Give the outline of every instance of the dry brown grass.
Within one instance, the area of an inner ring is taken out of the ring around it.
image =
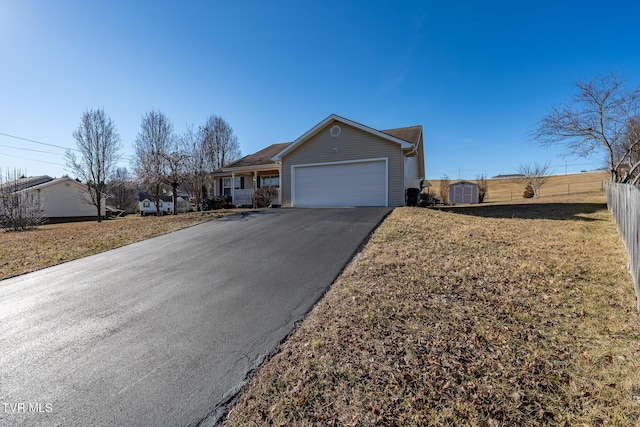
[[[541,189],[540,194],[542,199],[551,196],[559,196],[572,195],[597,192],[602,190],[609,177],[607,171],[600,171],[575,174],[549,176],[549,180]],[[485,202],[518,202],[521,200],[529,200],[522,197],[526,185],[514,179],[488,179],[488,196]],[[440,180],[428,180],[432,184],[431,193],[439,197],[439,186]],[[458,180],[451,179],[452,183]],[[473,182],[476,180],[469,180]]]
[[[382,224],[328,292],[296,330],[258,370],[223,425],[367,425],[404,426],[427,425],[529,426],[548,425],[640,425],[640,324],[623,246],[601,194],[594,194],[583,203],[554,199],[552,203],[470,207],[447,211],[412,208],[397,208]]]
[[[84,222],[44,225],[35,230],[24,232],[8,232],[0,231],[0,280],[51,266],[75,259],[94,254],[200,223],[216,218],[234,213],[236,211],[212,211],[212,212],[180,214],[175,216],[152,217],[129,216],[100,222]]]

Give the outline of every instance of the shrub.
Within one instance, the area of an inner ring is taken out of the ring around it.
[[[530,184],[528,184],[525,189],[523,194],[523,198],[533,198],[535,194],[533,188]]]
[[[202,210],[204,211],[215,210],[224,208],[228,208],[232,207],[231,202],[232,201],[231,196],[213,196],[215,197],[205,199],[202,204]]]
[[[421,193],[420,196],[418,203],[418,207],[425,207],[434,206],[438,204],[442,202],[433,195],[434,194],[428,193]]]
[[[270,186],[266,186],[260,188],[256,190],[253,196],[253,200],[254,204],[257,208],[262,208],[267,207],[271,205],[273,200],[277,200],[278,192],[277,188]]]
[[[0,170],[0,226],[8,231],[21,231],[33,229],[46,222],[44,203],[40,196],[39,190],[32,190],[24,189],[21,179],[25,177],[15,168],[13,172],[7,172],[5,180]]]

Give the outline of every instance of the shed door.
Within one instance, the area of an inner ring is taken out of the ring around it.
[[[463,192],[462,199],[462,203],[472,203],[473,191],[473,186],[468,186],[466,185],[462,187]]]
[[[475,203],[475,191],[474,193],[475,186],[471,185],[461,184],[451,186],[452,190],[451,198],[450,202],[455,204],[460,203]]]
[[[330,164],[292,166],[292,205],[299,207],[324,206],[387,206],[387,164],[386,159],[371,160]]]

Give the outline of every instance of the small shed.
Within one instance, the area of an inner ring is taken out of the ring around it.
[[[471,204],[479,203],[479,188],[478,184],[471,182],[463,180],[449,185],[449,203],[452,204],[464,203]]]

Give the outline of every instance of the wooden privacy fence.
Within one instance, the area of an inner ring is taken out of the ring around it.
[[[633,280],[636,294],[638,311],[640,308],[640,229],[639,225],[640,217],[640,188],[628,184],[608,183],[606,186],[606,190],[608,206],[614,217],[619,232],[625,244],[628,253],[629,267]]]

